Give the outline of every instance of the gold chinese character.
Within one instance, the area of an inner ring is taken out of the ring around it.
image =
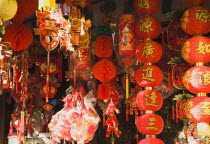
[[[154,54],[154,49],[155,49],[152,44],[153,43],[147,43],[144,45],[144,49],[142,55],[142,56],[146,55],[147,58],[149,56],[154,57],[153,52]]]
[[[152,74],[154,69],[150,67],[146,67],[148,68],[141,70],[143,71],[142,75],[142,79],[144,79],[154,82],[155,80],[156,79],[152,79],[153,74],[152,76]],[[145,73],[144,74],[144,72],[145,72]]]
[[[147,105],[156,107],[159,106],[155,103],[157,102],[156,99],[158,97],[155,92],[152,92],[151,95],[147,94],[146,96],[145,94],[146,100],[146,104],[144,105]]]
[[[186,71],[184,78],[185,77],[183,80],[184,86],[187,88],[185,89],[189,88],[189,83],[191,76],[191,75],[190,71]]]
[[[186,41],[183,48],[183,53],[184,55],[183,56],[184,58],[189,59],[190,58],[189,54],[190,50],[190,42],[188,41]]]
[[[183,16],[182,28],[185,30],[187,27],[188,22],[189,24],[189,12],[190,11],[186,10]]]
[[[156,118],[149,118],[149,127],[146,127],[146,130],[158,130],[158,127],[154,127],[156,120]]]
[[[204,10],[196,10],[195,14],[196,16],[196,20],[200,20],[204,22],[205,23],[209,22],[210,18],[210,16],[207,9],[202,9]]]
[[[196,52],[199,53],[203,54],[210,53],[210,44],[206,44],[202,41],[199,41],[198,48],[196,48]]]
[[[149,17],[147,18],[146,18],[140,21],[140,32],[144,32],[148,33],[152,31],[153,31],[152,24],[152,20],[151,22]]]
[[[205,115],[210,115],[210,102],[201,102],[202,106],[199,108],[202,108],[202,114]]]
[[[141,8],[149,9],[149,4],[148,0],[138,0],[138,7]]]
[[[202,72],[198,72],[199,76],[200,74],[199,79],[199,83],[205,85],[209,85],[210,83],[210,72],[205,72],[205,73],[201,71]]]

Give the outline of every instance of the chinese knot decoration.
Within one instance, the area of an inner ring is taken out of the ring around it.
[[[162,107],[163,102],[163,98],[161,94],[157,91],[152,88],[159,85],[162,81],[163,75],[161,70],[157,67],[151,64],[158,62],[162,55],[162,50],[161,45],[151,40],[155,38],[160,34],[161,30],[161,26],[159,20],[149,15],[156,13],[160,7],[160,1],[148,0],[135,0],[134,3],[135,10],[140,14],[143,15],[135,24],[135,32],[138,37],[141,41],[136,47],[136,57],[138,61],[145,64],[145,65],[139,68],[136,73],[136,80],[139,85],[140,86],[145,88],[145,90],[139,92],[136,98],[137,107],[146,113],[136,118],[136,125],[139,132],[146,135],[146,138],[140,141],[139,144],[153,142],[161,143],[161,144],[165,143],[161,140],[154,137],[156,135],[162,132],[164,125],[163,119],[158,115],[153,113],[158,110]]]

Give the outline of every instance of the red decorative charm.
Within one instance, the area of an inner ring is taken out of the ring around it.
[[[187,110],[187,104],[188,100],[179,100],[176,104],[176,114],[178,118],[182,120],[187,118],[187,113],[186,108]]]
[[[182,50],[182,57],[189,63],[194,64],[199,62],[206,63],[210,62],[210,38],[202,36],[196,36],[187,40],[184,44]]]
[[[136,50],[136,58],[137,58],[139,62],[143,63],[147,63],[152,62],[150,63],[155,63],[159,61],[162,55],[162,50],[161,45],[154,41],[144,41],[137,45]]]
[[[183,2],[189,5],[198,4],[202,5],[203,4],[207,2],[209,0],[183,0]]]
[[[161,139],[155,138],[144,138],[146,139],[142,139],[141,142],[140,140],[138,144],[164,144],[164,143]]]
[[[149,38],[154,39],[159,36],[159,35],[161,31],[161,25],[158,19],[157,19],[153,17],[143,17],[141,18],[136,22],[135,27],[135,33],[141,40],[144,39]]]
[[[135,11],[140,15],[152,14],[150,15],[155,14],[159,11],[161,2],[160,0],[134,0],[134,5]]]
[[[187,104],[187,116],[189,119],[190,120],[196,123],[200,123],[202,122],[206,123],[210,123],[210,115],[209,111],[210,107],[210,98],[205,96],[198,96],[196,97],[191,99]]]
[[[144,90],[140,92],[139,92],[136,98],[136,101],[137,105],[141,110],[146,111],[146,110],[157,111],[162,107],[163,102],[163,98],[162,96],[158,91],[154,90]]]
[[[162,132],[164,125],[163,119],[158,115],[154,114],[144,114],[139,117],[137,117],[136,121],[136,125],[139,132],[146,135],[156,135]]]
[[[210,28],[210,24],[209,17],[208,17],[210,12],[209,9],[206,8],[201,6],[193,6],[193,7],[187,10],[186,10],[181,19],[181,25],[183,30],[190,35],[197,34],[204,34],[208,33]]]
[[[183,82],[185,87],[188,91],[189,91],[193,93],[210,93],[210,83],[209,79],[210,75],[210,68],[206,66],[195,66],[191,68],[184,74]]]
[[[49,69],[48,73],[50,76],[54,76],[58,71],[57,64],[55,60],[56,59],[50,59],[49,67],[47,67],[47,59],[46,58],[44,59],[40,59],[38,60],[40,72],[41,72],[43,76],[46,76],[47,74],[47,69]]]
[[[159,67],[157,67],[153,65],[145,65],[147,66],[143,66],[137,70],[136,75],[136,80],[139,85],[139,86],[144,87],[155,87],[159,85],[161,83],[163,76],[162,72]]]

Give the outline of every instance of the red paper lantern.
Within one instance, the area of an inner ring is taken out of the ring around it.
[[[203,4],[207,2],[209,0],[183,0],[183,2],[189,5],[198,4]]]
[[[17,0],[18,8],[16,15],[13,18],[13,20],[17,22],[22,21],[27,17],[31,16],[38,8],[38,0]]]
[[[155,87],[159,85],[161,83],[163,76],[162,72],[159,67],[152,65],[146,65],[144,66],[143,66],[137,70],[136,75],[136,80],[139,85],[139,86],[144,87]]]
[[[11,43],[10,47],[15,51],[19,51],[25,49],[29,47],[33,40],[33,36],[32,32],[28,26],[29,25],[18,23],[13,23],[15,24],[11,24],[6,27],[5,31],[5,35],[3,35],[3,38],[5,42],[9,42]]]
[[[134,0],[134,6],[135,10],[139,15],[143,15],[150,14],[152,15],[157,13],[159,11],[161,2],[160,0]]]
[[[159,35],[161,31],[161,25],[158,19],[157,19],[153,17],[147,16],[149,17],[143,17],[138,20],[135,25],[135,33],[141,40],[144,39],[149,38],[153,39],[159,36]]]
[[[210,79],[209,81],[210,73],[210,67],[204,66],[195,66],[189,69],[189,70],[185,72],[183,80],[184,85],[187,90],[193,93],[210,93]]]
[[[98,98],[104,100],[106,100],[110,98],[111,92],[111,88],[110,84],[99,84],[98,87]]]
[[[154,114],[144,114],[142,115],[138,117],[137,117],[136,121],[136,125],[139,132],[146,135],[156,135],[162,132],[164,125],[163,119],[158,115]]]
[[[202,36],[196,36],[187,40],[184,44],[182,50],[182,56],[187,62],[192,64],[200,62],[206,63],[210,62],[210,38]]]
[[[191,35],[196,34],[205,34],[209,32],[210,26],[209,16],[210,10],[204,7],[200,6],[195,6],[191,8],[187,10],[186,10],[181,19],[181,25],[183,30],[187,33]]]
[[[187,118],[187,114],[186,110],[187,108],[187,104],[188,100],[179,100],[176,104],[176,114],[178,118],[182,120]]]
[[[90,68],[90,49],[88,48],[80,48],[78,52],[76,57],[75,58],[75,62],[74,60],[75,64],[75,69],[79,70],[83,69],[82,70]]]
[[[96,40],[96,44],[95,51],[97,57],[110,57],[112,54],[113,50],[113,46],[112,37],[110,36],[104,35],[100,35],[102,36],[97,36]]]
[[[163,102],[163,98],[162,96],[158,91],[154,90],[144,90],[140,92],[139,92],[136,98],[136,101],[137,105],[141,110],[146,111],[146,110],[157,111],[162,107]]]
[[[145,41],[141,42],[141,43],[137,45],[136,50],[136,58],[137,58],[139,62],[144,63],[155,63],[159,61],[162,55],[162,50],[161,45],[154,41]]]
[[[144,138],[146,139],[142,139],[141,142],[140,140],[138,144],[164,144],[164,143],[161,139],[155,138]]]
[[[110,61],[106,59],[102,59],[102,60],[98,62],[93,66],[92,71],[94,77],[102,82],[108,82],[115,77],[116,73],[116,68],[114,64]]]
[[[202,96],[198,96],[196,97],[191,99],[187,104],[187,116],[189,119],[190,120],[196,123],[200,123],[202,122],[206,123],[210,123],[210,111],[209,113],[210,107],[210,97]]]

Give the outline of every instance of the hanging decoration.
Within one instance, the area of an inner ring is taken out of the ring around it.
[[[0,21],[7,21],[13,18],[15,15],[17,11],[17,6],[18,8],[17,4],[17,0],[1,0],[0,3],[1,3],[0,6]],[[3,25],[2,22],[1,25]]]

